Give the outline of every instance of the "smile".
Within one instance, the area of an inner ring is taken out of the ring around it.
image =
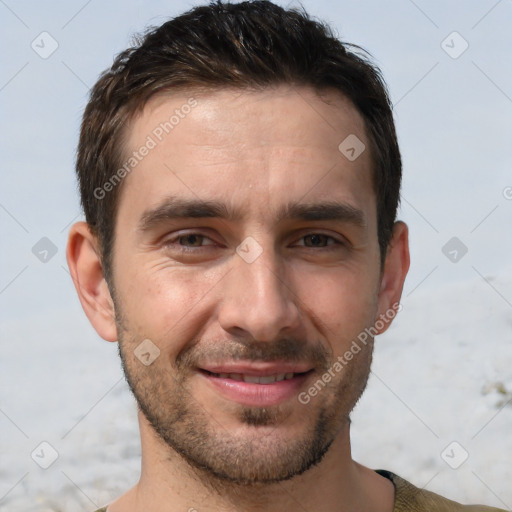
[[[199,372],[213,391],[224,399],[247,406],[266,407],[281,404],[291,399],[295,399],[305,386],[305,382],[314,371],[310,368],[304,371],[291,371],[291,366],[285,369],[289,371],[272,371],[270,367],[263,369],[247,368],[243,370],[237,367],[237,371],[211,371],[203,368]],[[226,370],[229,368],[221,368]]]
[[[287,373],[283,373],[272,375],[262,376],[242,374],[240,373],[212,373],[213,376],[224,379],[232,379],[238,381],[242,381],[247,383],[260,384],[269,384],[285,380],[289,380],[293,378],[297,375],[300,375],[292,372]]]

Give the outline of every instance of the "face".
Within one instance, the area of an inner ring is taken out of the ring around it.
[[[282,87],[261,92],[220,91],[189,96],[178,94],[154,98],[130,127],[125,149],[128,156],[143,146],[153,146],[124,180],[118,212],[112,261],[114,298],[120,351],[127,378],[142,411],[155,433],[192,465],[224,480],[242,483],[273,482],[296,476],[320,461],[333,441],[347,428],[349,414],[365,387],[370,367],[372,343],[368,342],[340,371],[332,368],[361,332],[373,325],[382,308],[379,299],[381,272],[377,232],[376,200],[371,181],[371,158],[368,149],[352,162],[337,147],[353,133],[369,148],[362,119],[349,101],[334,92],[319,97],[313,90]],[[308,401],[303,397],[316,382],[318,392]],[[176,114],[172,128],[163,124]]]

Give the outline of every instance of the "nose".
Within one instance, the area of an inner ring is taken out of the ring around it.
[[[248,262],[238,255],[234,255],[233,267],[227,275],[219,312],[219,323],[224,330],[234,335],[242,335],[258,341],[274,341],[280,336],[290,334],[299,327],[300,313],[298,306],[298,298],[293,291],[293,286],[277,256],[270,250],[264,250],[260,256],[254,261]]]

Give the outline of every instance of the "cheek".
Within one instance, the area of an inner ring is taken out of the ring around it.
[[[157,345],[162,352],[170,356],[176,355],[187,343],[199,337],[212,311],[211,293],[222,278],[219,272],[196,269],[185,269],[173,268],[161,262],[154,261],[150,262],[134,261],[130,264],[124,263],[118,268],[124,271],[124,280],[117,281],[118,296],[122,305],[125,327],[133,337],[144,339],[149,338]]]
[[[322,272],[316,270],[314,274],[310,276],[310,286],[306,285],[309,276],[302,274],[302,288],[299,294],[303,304],[308,310],[312,319],[316,322],[316,327],[325,337],[331,345],[331,350],[338,355],[365,329],[373,324],[377,315],[378,303],[377,288],[375,278],[371,278],[368,272],[354,273],[346,272],[341,269],[336,271]]]

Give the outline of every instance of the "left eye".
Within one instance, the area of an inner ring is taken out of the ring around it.
[[[301,239],[304,243],[298,245],[302,245],[306,247],[313,247],[311,248],[320,247],[325,247],[329,245],[340,243],[332,237],[327,235],[321,234],[311,234],[302,237]]]
[[[200,247],[206,245],[212,245],[213,241],[207,237],[203,235],[191,233],[191,234],[182,235],[177,238],[173,241],[178,242],[179,245],[189,247]]]

